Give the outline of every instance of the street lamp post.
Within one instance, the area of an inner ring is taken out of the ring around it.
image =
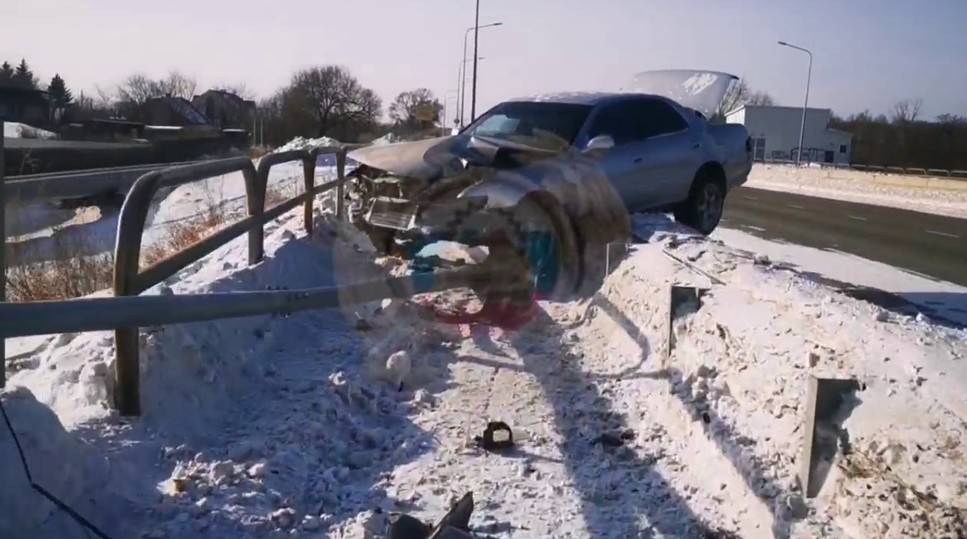
[[[472,59],[464,59],[461,65],[458,69],[458,91],[459,95],[458,100],[460,127],[463,127],[463,123],[464,111],[463,107],[465,99],[466,87],[466,77],[465,68],[468,63],[472,61]],[[478,57],[477,60],[484,60],[486,57]]]
[[[466,77],[465,71],[466,69],[466,64],[469,60],[467,58],[467,43],[470,32],[473,31],[484,28],[494,27],[503,25],[503,22],[496,22],[485,25],[470,27],[466,29],[463,47],[463,63],[461,64],[461,68],[459,78],[461,82],[460,86],[461,90],[460,105],[460,125],[463,126],[465,99],[465,92],[463,89],[463,82]],[[476,35],[475,37],[475,53],[476,51]],[[476,73],[476,61],[475,63],[475,75]]]
[[[808,49],[787,43],[783,41],[778,41],[778,45],[789,47],[806,53],[809,57],[809,61],[807,75],[807,80],[805,94],[805,98],[802,115],[799,145],[797,156],[797,166],[801,166],[801,159],[803,151],[805,122],[808,104],[811,76],[811,70],[813,58],[812,53]]]

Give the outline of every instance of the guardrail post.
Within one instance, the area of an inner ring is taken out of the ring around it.
[[[304,185],[305,193],[311,193],[315,186],[314,175],[317,155],[317,151],[309,151],[307,157],[303,159],[304,177]],[[311,235],[313,228],[313,212],[314,196],[307,196],[304,205],[304,225],[306,233]]]
[[[160,173],[154,172],[141,177],[132,187],[122,206],[118,223],[113,282],[114,296],[124,296],[137,295],[140,291],[137,281],[143,230],[151,200],[162,177]],[[115,328],[116,363],[115,368],[115,405],[122,416],[136,416],[141,414],[140,399],[139,336],[139,327]]]
[[[337,218],[342,219],[344,216],[344,186],[342,182],[345,176],[346,148],[341,148],[336,152],[337,166],[337,178],[340,182],[336,189],[336,212]]]
[[[264,213],[267,184],[270,167],[264,167],[264,172],[261,162],[257,172],[250,169],[243,170],[245,181],[248,211],[249,216],[259,216]],[[249,265],[254,264],[262,260],[264,253],[264,226],[258,226],[248,231],[248,245]]]
[[[4,187],[4,173],[5,169],[4,154],[4,139],[3,135],[4,127],[4,121],[0,118],[0,302],[5,302],[6,271],[5,258],[6,245],[5,224],[5,207],[6,201]],[[0,388],[5,387],[5,338],[0,335]]]

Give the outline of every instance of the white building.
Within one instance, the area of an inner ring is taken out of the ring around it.
[[[755,160],[795,160],[798,152],[802,114],[802,107],[793,107],[748,105],[740,108],[726,115],[727,122],[745,124],[753,143]],[[803,160],[824,163],[850,164],[851,149],[851,133],[829,128],[831,109],[807,108],[803,142]]]

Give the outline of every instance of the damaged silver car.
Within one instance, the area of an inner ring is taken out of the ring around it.
[[[434,242],[447,241],[488,248],[491,257],[506,257],[506,267],[521,266],[530,292],[553,299],[565,299],[594,292],[602,279],[606,245],[629,239],[629,211],[672,210],[678,220],[707,235],[719,224],[727,191],[744,182],[751,168],[752,157],[748,134],[742,125],[714,125],[707,121],[737,77],[717,72],[666,71],[638,74],[629,93],[557,94],[499,103],[456,136],[358,149],[349,156],[359,163],[352,193],[354,222],[368,233],[379,250],[412,257]]]

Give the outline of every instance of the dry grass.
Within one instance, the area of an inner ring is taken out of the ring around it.
[[[190,246],[203,240],[220,229],[226,222],[225,216],[220,212],[208,212],[199,218],[172,224],[165,232],[164,238],[153,244],[142,248],[139,265],[143,268],[152,265]]]
[[[302,192],[299,186],[295,184],[291,184],[289,185],[276,185],[267,187],[265,205],[265,209],[270,209],[296,196]]]
[[[205,180],[199,186],[204,199],[204,208],[202,214],[170,225],[165,229],[163,238],[153,244],[142,247],[139,263],[140,268],[150,266],[206,238],[224,226],[228,220],[223,204],[224,194],[215,192],[211,181]]]
[[[75,256],[79,252],[84,252],[78,245],[69,241],[57,241],[54,260],[28,264],[16,264],[16,253],[10,250],[10,263],[5,276],[8,301],[19,302],[64,299],[81,297],[111,287],[113,280],[114,257],[112,252],[88,256]]]

